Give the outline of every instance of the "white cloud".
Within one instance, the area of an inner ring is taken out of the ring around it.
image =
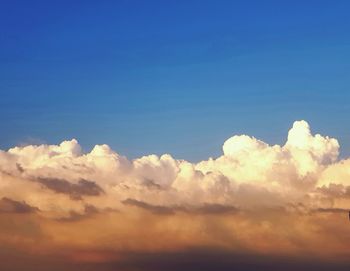
[[[58,145],[33,145],[12,148],[7,151],[0,151],[0,197],[8,197],[14,200],[23,200],[27,203],[47,212],[68,213],[72,210],[83,211],[85,204],[91,204],[100,208],[122,208],[120,201],[131,198],[157,205],[189,205],[194,206],[206,203],[216,203],[234,205],[244,208],[251,208],[255,206],[279,206],[292,203],[303,203],[313,208],[324,207],[320,202],[326,197],[318,188],[340,183],[344,187],[350,186],[350,164],[348,160],[338,161],[339,145],[336,139],[312,134],[308,123],[304,121],[296,121],[288,134],[288,138],[284,146],[275,145],[271,146],[264,142],[246,135],[234,136],[225,141],[223,145],[223,155],[215,159],[211,158],[197,163],[174,159],[171,155],[167,154],[161,156],[149,155],[131,161],[114,151],[108,145],[96,145],[91,152],[83,154],[77,140],[65,141]],[[78,201],[66,190],[70,187],[76,193],[91,183],[101,188],[105,192],[98,195],[90,195],[85,189],[81,193],[82,199]],[[342,206],[340,199],[332,199],[332,203],[337,202],[338,206]],[[82,178],[89,182],[81,182]],[[48,183],[51,179],[54,183]],[[42,178],[46,178],[44,183]]]

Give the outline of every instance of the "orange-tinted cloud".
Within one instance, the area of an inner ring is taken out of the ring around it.
[[[294,123],[283,146],[271,146],[255,138],[244,135],[231,137],[223,144],[223,155],[196,163],[174,159],[169,153],[161,156],[151,155],[131,160],[113,151],[106,145],[96,145],[90,153],[84,153],[76,140],[65,141],[58,145],[32,145],[0,151],[0,238],[4,251],[17,251],[13,255],[28,254],[33,261],[45,257],[56,257],[63,264],[96,264],[109,263],[108,268],[124,263],[126,268],[131,268],[129,260],[136,255],[177,255],[190,250],[207,249],[233,255],[251,255],[269,257],[312,257],[329,261],[346,259],[349,255],[350,233],[347,210],[350,202],[350,159],[338,160],[339,146],[337,139],[312,134],[309,125],[303,120]]]

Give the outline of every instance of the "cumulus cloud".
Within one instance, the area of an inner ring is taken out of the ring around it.
[[[184,160],[175,159],[169,154],[144,156],[131,161],[106,145],[97,145],[89,153],[83,153],[77,140],[65,141],[58,145],[32,145],[16,147],[0,153],[0,214],[11,216],[17,213],[26,213],[39,224],[44,235],[50,237],[42,245],[42,249],[49,247],[64,247],[86,249],[137,250],[141,248],[145,250],[177,249],[192,246],[218,246],[225,248],[259,252],[308,250],[315,252],[314,248],[303,242],[308,239],[314,246],[320,234],[324,234],[321,239],[333,242],[331,246],[335,253],[350,247],[336,238],[328,231],[335,230],[346,233],[341,221],[350,203],[350,159],[339,160],[339,144],[336,139],[312,133],[309,124],[304,121],[296,121],[290,130],[285,145],[270,145],[249,135],[235,135],[224,142],[221,156],[194,163]],[[153,243],[149,240],[153,236],[159,236],[160,241]],[[13,245],[14,240],[3,237],[5,241]],[[26,235],[23,242],[31,242]],[[332,217],[331,223],[324,215]],[[118,242],[111,241],[113,235]],[[194,240],[187,240],[191,234]],[[288,228],[282,227],[281,220]],[[66,222],[71,222],[68,230]]]
[[[113,151],[108,145],[97,145],[88,153],[83,153],[77,140],[65,141],[58,145],[33,145],[12,148],[7,151],[0,151],[0,169],[3,175],[8,175],[20,180],[27,188],[16,192],[19,198],[34,203],[34,199],[28,195],[27,190],[31,187],[38,195],[48,189],[58,194],[68,195],[69,199],[53,200],[58,195],[52,194],[40,203],[45,205],[44,210],[53,209],[66,210],[65,206],[58,205],[73,199],[95,204],[102,208],[118,208],[121,202],[129,198],[160,206],[217,204],[232,205],[242,208],[254,208],[254,206],[276,206],[294,202],[314,205],[320,204],[320,208],[330,207],[321,204],[324,193],[319,188],[327,189],[332,184],[348,185],[349,167],[349,160],[338,161],[339,144],[336,139],[311,133],[310,125],[304,121],[296,121],[290,130],[285,145],[271,145],[255,138],[245,135],[236,135],[226,140],[223,145],[223,155],[196,163],[174,159],[170,154],[145,156],[131,160]],[[2,196],[8,196],[3,190]],[[28,184],[34,182],[40,185]],[[6,190],[12,190],[7,185]],[[309,200],[316,197],[315,201]]]

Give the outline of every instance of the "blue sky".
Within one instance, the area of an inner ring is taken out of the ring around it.
[[[350,115],[350,34],[349,1],[107,1],[4,1],[0,9],[0,122],[0,149],[6,149],[14,145],[30,143],[57,143],[66,139],[77,138],[86,151],[96,144],[106,143],[119,152],[131,158],[150,153],[170,153],[176,157],[195,161],[220,154],[222,143],[233,134],[249,134],[272,144],[282,144],[293,121],[303,118],[309,122],[314,132],[339,138],[343,157],[350,154],[350,128],[348,119]]]

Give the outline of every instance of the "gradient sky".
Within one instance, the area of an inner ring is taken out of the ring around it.
[[[350,135],[347,122],[350,111],[350,36],[349,1],[271,1],[98,1],[59,1],[4,1],[0,8],[0,119],[2,126],[0,134],[0,149],[6,149],[15,145],[30,143],[58,143],[66,139],[77,138],[86,151],[97,143],[106,143],[119,152],[132,158],[151,153],[170,153],[176,157],[195,161],[220,154],[222,142],[232,134],[250,134],[271,144],[282,144],[293,120],[306,119],[316,131],[335,137],[340,140],[342,156],[350,155]]]
[[[191,270],[294,271],[350,270],[350,131],[349,127],[350,105],[350,34],[349,1],[136,1],[4,1],[0,5],[0,271],[40,270],[125,271]]]

